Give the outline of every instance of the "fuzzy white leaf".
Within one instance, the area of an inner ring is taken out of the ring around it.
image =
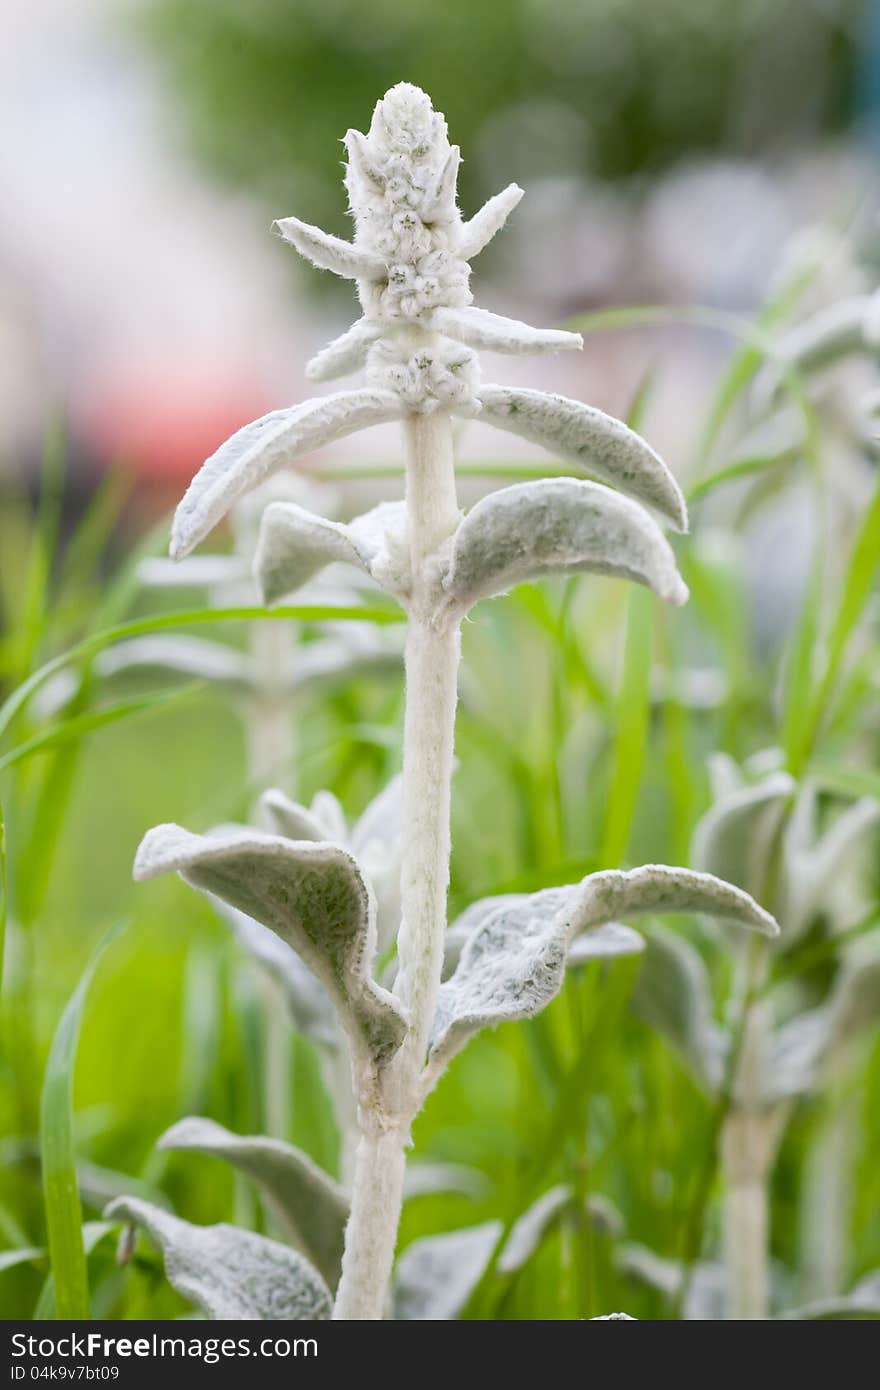
[[[785,924],[787,940],[791,940],[807,929],[811,919],[825,907],[829,892],[848,868],[864,840],[880,823],[880,802],[872,798],[864,798],[847,807],[817,841],[804,843],[801,836],[786,838],[787,859]]]
[[[257,805],[257,818],[274,833],[296,841],[322,841],[332,838],[324,821],[314,810],[294,801],[279,789],[269,789],[260,796]]]
[[[291,947],[270,928],[218,898],[214,898],[214,904],[222,920],[227,923],[240,946],[254,959],[279,986],[295,1029],[324,1049],[335,1051],[340,1044],[340,1036],[332,1003],[324,987]]]
[[[513,1225],[497,1262],[497,1268],[500,1274],[511,1274],[521,1269],[538,1249],[547,1233],[557,1224],[565,1211],[571,1207],[573,1196],[572,1188],[567,1184],[559,1184],[546,1192],[533,1203]]]
[[[273,503],[264,511],[254,563],[254,573],[264,602],[272,604],[297,590],[328,565],[337,562],[352,565],[396,594],[407,581],[390,553],[394,546],[395,527],[401,520],[401,504],[383,504],[348,525],[327,520],[293,503]]]
[[[617,1312],[606,1315],[599,1315],[589,1320],[637,1320],[634,1317],[623,1312]]]
[[[313,381],[330,380],[359,370],[364,364],[371,346],[381,334],[381,327],[362,318],[311,358],[306,367],[306,376]]]
[[[578,401],[559,395],[532,390],[487,385],[480,388],[481,421],[512,432],[576,465],[585,472],[652,506],[681,531],[687,530],[687,512],[680,488],[664,462],[642,438],[620,421]]]
[[[177,509],[172,526],[170,553],[175,560],[184,557],[209,533],[238,498],[299,457],[354,432],[397,418],[402,411],[397,397],[386,391],[367,388],[335,393],[267,414],[238,431],[208,458],[194,478]]]
[[[473,306],[453,309],[443,308],[436,310],[432,317],[432,327],[440,333],[477,350],[493,351],[508,354],[524,354],[565,350],[581,350],[584,344],[580,334],[560,330],[536,328],[522,322],[504,317]]]
[[[816,1301],[780,1315],[783,1320],[855,1320],[880,1318],[880,1269],[863,1276],[848,1294]]]
[[[682,1055],[700,1081],[711,1091],[716,1089],[722,1078],[724,1054],[724,1036],[713,1020],[711,987],[707,970],[700,955],[689,942],[676,933],[656,924],[649,934],[645,953],[632,995],[632,1006],[639,1017],[668,1040]]]
[[[292,216],[276,220],[274,224],[283,238],[291,243],[304,258],[319,269],[328,270],[345,279],[379,280],[387,273],[385,261],[378,255],[328,233],[317,227]]]
[[[840,300],[817,313],[793,329],[780,345],[780,354],[784,360],[802,372],[816,371],[866,347],[865,326],[872,300],[867,296],[856,296],[849,299]],[[771,366],[771,372],[779,373]]]
[[[396,1320],[452,1320],[458,1317],[482,1277],[502,1230],[501,1222],[492,1222],[480,1226],[419,1239],[408,1246],[398,1261],[394,1283],[394,1315]]]
[[[460,147],[454,144],[450,150],[433,190],[426,198],[423,221],[445,223],[453,221],[455,217],[457,190],[457,183],[461,160]]]
[[[279,1140],[261,1136],[238,1136],[211,1120],[188,1116],[170,1127],[157,1142],[158,1149],[192,1151],[221,1158],[256,1182],[276,1216],[286,1238],[302,1252],[332,1289],[339,1278],[349,1202],[344,1190],[300,1150]]]
[[[774,936],[778,929],[773,919],[744,892],[711,876],[681,869],[652,865],[626,872],[606,871],[588,876],[577,885],[543,890],[506,904],[487,916],[466,941],[456,971],[440,988],[431,1034],[429,1080],[436,1080],[446,1062],[481,1028],[538,1014],[558,992],[564,977],[570,943],[581,931],[601,937],[608,923],[616,940],[615,918],[645,913],[709,913]]]
[[[100,653],[93,667],[101,677],[108,678],[134,670],[143,670],[207,680],[236,689],[250,689],[252,682],[246,656],[232,647],[216,641],[178,634],[150,634],[122,642]]]
[[[224,1224],[197,1227],[137,1198],[117,1198],[105,1211],[106,1219],[140,1225],[162,1252],[167,1280],[183,1296],[214,1320],[322,1320],[330,1318],[331,1298],[325,1282],[299,1253],[268,1238]]]
[[[141,881],[174,870],[194,887],[218,897],[275,931],[297,953],[324,985],[354,1046],[381,1066],[400,1046],[406,1026],[394,1000],[370,978],[375,941],[375,905],[356,861],[341,847],[329,843],[297,842],[245,829],[197,836],[173,824],[156,827],[145,835],[135,860],[135,877]]]
[[[546,576],[590,572],[615,576],[641,582],[675,605],[685,602],[688,591],[677,571],[674,554],[656,523],[640,505],[600,485],[575,479],[559,478],[517,484],[489,494],[471,509],[454,535],[449,566],[443,582],[452,604],[463,611],[481,598],[501,594],[517,584]]]
[[[479,254],[504,225],[509,215],[521,200],[524,191],[513,182],[499,193],[490,198],[476,214],[462,225],[456,239],[456,252],[464,261],[469,261]]]
[[[797,1015],[778,1027],[772,1035],[762,1071],[762,1099],[765,1104],[772,1105],[808,1093],[814,1086],[820,1068],[828,1049],[831,1033],[831,1017],[829,1009],[825,1006]]]
[[[746,889],[753,889],[765,879],[766,858],[788,801],[796,790],[796,782],[786,773],[775,773],[756,784],[739,788],[714,804],[698,823],[695,831],[691,859],[698,868],[717,875]]]
[[[358,857],[372,846],[378,846],[387,852],[392,851],[399,841],[402,829],[403,787],[402,776],[397,774],[365,808],[352,830],[351,841],[353,851]]]
[[[254,572],[264,603],[271,604],[294,592],[328,565],[336,562],[350,564],[368,573],[366,564],[351,540],[347,526],[318,516],[293,503],[274,503],[267,508],[262,521],[254,564]]]

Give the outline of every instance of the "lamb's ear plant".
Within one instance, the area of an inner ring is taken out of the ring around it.
[[[723,1183],[722,1236],[723,1269],[717,1269],[722,1314],[735,1319],[765,1319],[781,1305],[771,1286],[768,1182],[795,1105],[844,1066],[858,1040],[880,1020],[880,935],[876,908],[865,895],[860,856],[880,826],[880,802],[868,797],[851,803],[820,825],[817,788],[811,783],[800,784],[779,768],[754,777],[754,769],[774,759],[760,756],[743,772],[727,758],[715,760],[716,801],[697,826],[692,855],[694,863],[758,893],[774,907],[782,931],[775,941],[734,942],[734,981],[723,1024],[716,1022],[711,978],[696,947],[659,926],[652,931],[634,997],[636,1010],[677,1048],[700,1085],[715,1098],[721,1118],[718,1160]],[[823,993],[817,997],[815,979],[804,975],[817,948],[825,971],[833,967]],[[654,1257],[637,1261],[636,1274],[649,1275]],[[691,1275],[688,1299],[697,1292]],[[859,940],[847,939],[854,926]]]
[[[406,497],[343,526],[288,502],[273,502],[265,511],[256,556],[256,578],[270,603],[292,593],[330,563],[345,562],[388,592],[407,612],[397,971],[383,983],[376,978],[377,900],[366,862],[314,817],[270,794],[271,831],[229,826],[202,836],[169,824],[150,830],[137,855],[138,879],[170,871],[276,934],[316,977],[335,1012],[350,1064],[358,1136],[333,1316],[340,1319],[381,1319],[387,1310],[412,1123],[449,1062],[482,1028],[538,1014],[560,990],[574,943],[577,960],[605,960],[642,950],[642,937],[619,920],[646,913],[707,913],[772,936],[776,923],[748,894],[711,875],[660,866],[597,873],[569,886],[479,902],[458,924],[454,937],[455,969],[445,971],[454,729],[462,622],[475,602],[544,576],[590,572],[637,581],[676,606],[688,595],[655,514],[680,531],[687,526],[681,491],[664,463],[640,436],[603,412],[563,396],[482,383],[475,349],[523,353],[581,348],[579,335],[530,327],[472,306],[469,263],[501,228],[522,195],[513,184],[465,222],[455,202],[460,150],[448,141],[445,121],[420,89],[401,83],[378,102],[368,134],[348,132],[346,181],[356,232],[350,243],[290,216],[276,226],[313,265],[356,282],[364,315],[311,361],[309,376],[324,381],[365,367],[367,383],[272,412],[237,433],[202,466],[177,510],[172,531],[172,557],[187,556],[238,500],[301,455],[372,425],[400,421],[406,444]],[[230,1282],[240,1268],[252,1289],[233,1316],[274,1316],[263,1295],[272,1279],[284,1286],[271,1305],[288,1316],[319,1316],[327,1306],[321,1273],[333,1285],[336,1244],[308,1234],[289,1210],[309,1266],[223,1227],[202,1233],[127,1202],[115,1214],[144,1224],[166,1251],[171,1280],[209,1312],[232,1309],[228,1287],[208,1288],[225,1239],[230,1242]],[[492,1225],[446,1235],[405,1251],[393,1286],[397,1316],[456,1316],[490,1259],[500,1232]],[[574,475],[518,484],[490,494],[462,516],[456,493],[452,422],[474,416],[544,447],[568,462]],[[278,1200],[278,1152],[213,1132],[195,1143],[254,1166]],[[290,1206],[302,1208],[303,1191],[319,1194],[338,1239],[342,1196],[288,1155],[282,1166]],[[265,1277],[254,1275],[265,1251]]]

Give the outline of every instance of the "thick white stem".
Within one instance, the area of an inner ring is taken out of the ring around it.
[[[405,1168],[405,1135],[392,1130],[378,1135],[362,1134],[357,1153],[349,1222],[347,1226],[341,1276],[333,1316],[336,1320],[378,1320],[383,1317],[395,1250]]]
[[[435,622],[440,600],[438,554],[461,519],[456,498],[450,418],[437,414],[407,420],[407,518],[413,577],[406,648],[406,706],[404,726],[401,910],[396,991],[411,1021],[407,1039],[381,1080],[382,1123],[387,1129],[377,1137],[365,1132],[358,1148],[344,1260],[334,1316],[341,1319],[377,1319],[383,1314],[399,1224],[409,1129],[421,1099],[420,1078],[442,970],[450,848],[450,809],[454,727],[460,647],[459,621]]]
[[[763,1106],[761,1093],[770,1027],[767,1003],[754,997],[766,976],[769,961],[764,946],[750,944],[744,963],[741,998],[738,1007],[745,1011],[742,1042],[733,1089],[733,1104],[721,1135],[721,1163],[724,1181],[723,1244],[726,1273],[727,1318],[738,1320],[762,1320],[768,1317],[769,1301],[767,1180],[776,1144],[777,1130],[776,1117]]]

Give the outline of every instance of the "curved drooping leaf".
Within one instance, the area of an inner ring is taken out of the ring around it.
[[[293,503],[275,502],[268,507],[263,516],[254,563],[254,573],[264,601],[273,604],[298,589],[328,565],[337,562],[349,564],[359,569],[397,597],[407,593],[409,585],[409,560],[404,541],[405,511],[401,503],[384,503],[347,525],[326,520]]]
[[[273,833],[295,841],[323,841],[331,838],[325,820],[316,813],[315,809],[294,801],[279,789],[272,788],[263,793],[257,802],[257,813],[261,821],[265,821]]]
[[[854,944],[845,956],[829,1000],[829,1048],[833,1050],[846,1045],[864,1031],[880,1022],[880,932],[875,931]]]
[[[643,1021],[667,1039],[680,1053],[697,1077],[710,1091],[716,1089],[722,1079],[725,1045],[724,1034],[713,1020],[711,983],[701,956],[685,938],[656,923],[647,935],[647,945],[632,996],[633,1009]]]
[[[816,1301],[780,1315],[782,1320],[855,1320],[880,1318],[880,1270],[875,1270],[863,1277],[848,1294]]]
[[[484,385],[478,393],[482,406],[479,418],[484,422],[517,434],[574,464],[588,474],[651,506],[669,520],[675,528],[683,531],[687,529],[687,512],[680,488],[664,462],[642,438],[623,423],[599,410],[567,397],[529,389]]]
[[[558,478],[521,483],[489,494],[472,508],[454,534],[449,567],[442,581],[451,603],[462,611],[481,598],[501,594],[517,584],[546,576],[590,572],[630,579],[654,589],[663,598],[679,606],[689,594],[677,570],[673,553],[658,525],[641,506],[603,486],[582,480]]]
[[[452,1320],[458,1317],[483,1275],[502,1230],[501,1222],[491,1222],[480,1226],[419,1239],[407,1247],[397,1263],[393,1289],[394,1318],[398,1320]]]
[[[224,643],[182,634],[152,634],[123,642],[100,653],[92,668],[99,677],[108,678],[131,671],[142,670],[206,680],[240,690],[251,688],[252,680],[245,654]]]
[[[787,838],[786,908],[784,916],[787,941],[804,932],[812,918],[826,906],[829,891],[845,871],[864,840],[880,823],[880,801],[864,797],[841,812],[824,834],[814,841]]]
[[[511,211],[517,206],[525,191],[513,182],[499,193],[490,198],[476,214],[461,225],[456,238],[456,253],[464,260],[469,261],[482,251],[504,225]]]
[[[290,840],[245,829],[198,836],[172,824],[155,827],[145,835],[135,860],[135,878],[142,880],[175,870],[194,887],[218,897],[270,928],[295,950],[327,989],[353,1045],[379,1065],[386,1063],[403,1041],[406,1025],[393,998],[372,980],[370,973],[375,942],[375,903],[355,860],[338,845]]]
[[[372,888],[376,901],[377,942],[380,952],[392,943],[399,925],[400,840],[402,813],[402,778],[396,775],[368,806],[350,830],[340,804],[326,792],[318,793],[309,808],[293,801],[278,789],[267,791],[258,801],[258,814],[273,832],[298,840],[333,840],[351,850]]]
[[[512,1274],[522,1268],[537,1250],[547,1235],[570,1213],[577,1214],[577,1197],[571,1185],[564,1183],[553,1187],[544,1193],[519,1217],[512,1227],[497,1262],[497,1268],[500,1274]],[[623,1220],[618,1209],[601,1193],[589,1193],[586,1205],[586,1218],[595,1229],[609,1235],[619,1236],[623,1230]]]
[[[870,296],[855,296],[834,303],[797,325],[780,343],[779,352],[783,360],[805,373],[817,370],[846,356],[866,349],[866,325],[870,318],[871,300]],[[779,374],[774,372],[774,383]]]
[[[348,1197],[342,1188],[299,1149],[282,1141],[262,1136],[238,1136],[212,1120],[188,1116],[170,1127],[157,1142],[158,1149],[192,1151],[222,1158],[256,1182],[278,1220],[284,1234],[307,1258],[331,1288],[335,1287],[339,1277],[349,1205]]]
[[[291,243],[302,256],[317,268],[331,271],[343,278],[373,280],[382,278],[387,272],[385,262],[382,257],[326,232],[316,226],[305,223],[294,216],[276,220],[273,225],[285,240]]]
[[[135,1224],[143,1228],[161,1250],[169,1284],[213,1320],[321,1320],[330,1318],[332,1298],[322,1278],[298,1252],[260,1235],[225,1224],[198,1227],[136,1198],[117,1198],[105,1210],[106,1219]]]
[[[249,569],[244,557],[232,554],[209,554],[189,557],[181,561],[174,561],[164,556],[148,556],[137,565],[137,577],[143,586],[153,588],[199,588],[212,589],[218,587],[237,586],[249,580]]]
[[[494,351],[507,354],[523,354],[564,350],[580,350],[584,345],[580,334],[560,330],[535,328],[525,323],[504,317],[473,306],[454,308],[442,308],[435,310],[432,316],[432,326],[443,335],[477,350]]]
[[[700,820],[695,830],[691,859],[698,868],[726,879],[747,890],[752,890],[763,881],[767,857],[787,802],[796,790],[796,782],[786,773],[778,772],[755,784],[738,788],[716,802]]]
[[[306,372],[307,378],[317,381],[328,380],[354,372],[364,365],[370,348],[381,334],[381,326],[362,318],[356,322],[344,333],[329,343],[308,362]]]
[[[251,490],[298,457],[359,430],[397,418],[402,411],[397,396],[387,391],[368,388],[335,393],[267,414],[236,432],[202,465],[177,508],[172,526],[170,552],[174,560],[186,556],[213,528],[239,497]]]
[[[465,942],[455,973],[440,987],[430,1039],[430,1079],[436,1078],[449,1058],[483,1027],[535,1015],[557,994],[563,981],[570,943],[582,932],[602,955],[633,951],[633,942],[620,939],[620,929],[613,919],[642,913],[691,912],[715,915],[773,936],[778,930],[773,919],[744,892],[707,874],[653,865],[626,872],[606,871],[588,876],[577,885],[540,891],[504,905],[486,916]]]
[[[796,1015],[778,1027],[771,1036],[761,1076],[762,1101],[771,1105],[806,1094],[813,1088],[820,1068],[828,1051],[831,1029],[831,1016],[827,1005]]]

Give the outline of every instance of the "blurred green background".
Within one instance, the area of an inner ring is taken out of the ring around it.
[[[685,611],[662,614],[598,578],[524,589],[478,609],[467,627],[455,787],[451,913],[486,894],[563,883],[610,862],[687,862],[694,826],[711,802],[706,760],[720,750],[739,762],[785,742],[822,677],[824,624],[837,612],[857,538],[871,560],[880,537],[858,532],[876,484],[875,357],[864,345],[791,402],[761,388],[767,342],[781,344],[796,323],[874,289],[880,18],[868,0],[654,0],[539,0],[435,6],[344,0],[174,0],[67,7],[45,0],[12,24],[0,108],[13,139],[0,161],[9,195],[0,220],[0,585],[3,694],[84,636],[129,618],[205,605],[205,593],[144,587],[134,561],[162,551],[164,518],[204,456],[244,420],[308,393],[302,367],[313,350],[354,316],[345,289],[304,268],[266,233],[271,217],[292,213],[345,235],[339,140],[350,125],[364,130],[377,97],[400,78],[425,86],[463,150],[462,205],[469,210],[514,178],[529,191],[521,213],[476,270],[478,302],[549,324],[617,303],[662,305],[667,318],[591,321],[582,362],[494,365],[498,377],[549,386],[639,421],[693,495],[693,534],[676,548],[694,597]],[[124,920],[88,998],[76,1072],[76,1131],[86,1218],[135,1177],[190,1219],[269,1228],[255,1191],[213,1159],[155,1154],[155,1138],[181,1114],[207,1114],[241,1133],[266,1128],[267,998],[264,981],[205,903],[177,881],[133,887],[130,862],[144,829],[168,819],[196,828],[247,816],[255,793],[241,700],[202,682],[167,705],[150,699],[180,684],[136,670],[105,681],[97,666],[58,704],[35,696],[5,732],[4,753],[67,722],[60,738],[0,772],[7,845],[9,911],[2,1005],[0,1247],[45,1246],[38,1138],[42,1070],[59,1015],[103,932]],[[674,1049],[630,1008],[638,961],[579,970],[543,1019],[482,1036],[455,1064],[416,1126],[416,1156],[468,1164],[486,1176],[482,1195],[423,1196],[406,1205],[402,1241],[498,1216],[509,1222],[556,1181],[610,1199],[620,1219],[570,1222],[552,1232],[522,1273],[487,1287],[474,1311],[494,1317],[672,1316],[676,1302],[622,1270],[618,1248],[628,1240],[685,1263],[718,1256],[717,1112]],[[846,1288],[880,1265],[880,1174],[873,1117],[880,1104],[880,1052],[874,1025],[854,1060],[794,1106],[771,1181],[775,1309]],[[285,776],[301,801],[327,786],[353,816],[399,766],[402,686],[394,666],[306,690],[289,715],[295,754]],[[825,772],[823,811],[834,815],[846,776],[860,794],[877,794],[877,601],[870,576],[837,680],[797,774]],[[814,1154],[842,1112],[851,1117],[840,1288],[819,1290],[810,1262]],[[319,502],[344,517],[400,487],[375,473],[399,456],[395,434],[381,431],[306,463]],[[173,1317],[184,1309],[147,1246],[122,1270],[107,1239],[89,1260],[96,1316]],[[313,1046],[289,1036],[285,1134],[332,1171],[339,1154]],[[485,460],[515,472],[534,460],[471,428],[461,440],[465,502],[493,481]],[[0,1270],[0,1316],[31,1317],[48,1273],[41,1255]],[[719,1018],[731,1002],[731,952],[689,920],[675,924],[706,960]],[[126,700],[146,705],[89,732],[69,723]],[[877,910],[876,853],[856,873],[860,910]],[[818,1003],[833,974],[834,950],[805,979],[806,998]],[[232,622],[203,632],[244,652],[248,629]],[[745,322],[759,322],[760,351],[740,358]],[[735,475],[700,494],[701,481],[733,465]],[[813,945],[842,924],[817,916]]]

